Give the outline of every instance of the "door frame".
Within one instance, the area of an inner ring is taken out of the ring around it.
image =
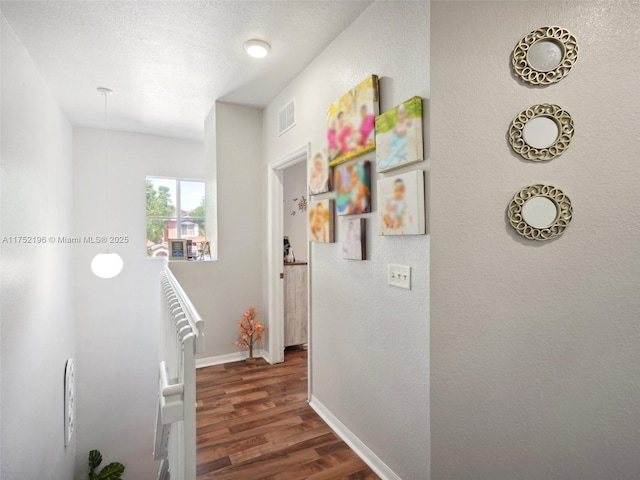
[[[268,340],[270,363],[280,363],[284,361],[284,292],[282,278],[284,272],[283,261],[283,225],[284,221],[283,200],[283,170],[303,161],[308,161],[311,147],[307,144],[268,164],[268,180],[267,184],[268,194],[267,248],[268,252],[267,279],[268,287],[268,309],[270,329]],[[310,303],[308,305],[307,331],[309,352],[308,356],[309,390],[310,395],[311,352]],[[310,302],[310,271],[309,245],[307,245],[308,261],[308,284],[307,297]]]

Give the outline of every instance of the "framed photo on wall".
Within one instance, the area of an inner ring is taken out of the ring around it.
[[[343,164],[335,168],[336,207],[337,215],[350,215],[367,213],[371,213],[371,162],[368,160],[357,160],[347,164]]]
[[[377,75],[371,75],[361,82],[330,105],[327,117],[327,133],[329,160],[329,165],[334,166],[367,152],[374,150],[376,146],[375,129],[375,118],[379,112],[379,103],[378,80]]]
[[[342,218],[342,226],[344,230],[344,236],[342,244],[343,258],[353,260],[366,260],[366,231],[365,224],[366,220],[363,218],[349,219],[351,218]]]
[[[383,172],[424,160],[423,148],[422,103],[421,97],[416,96],[375,118],[376,144],[376,164],[378,172]]]
[[[324,199],[311,202],[308,212],[309,218],[308,224],[309,228],[309,238],[310,242],[329,243],[334,243],[334,201],[329,199]]]
[[[425,214],[424,171],[418,170],[383,178],[377,181],[379,220],[379,234],[383,236],[396,235],[417,235],[426,233]]]
[[[310,195],[315,195],[328,192],[331,188],[331,169],[329,166],[328,160],[326,157],[326,153],[318,152],[310,159],[308,167],[308,186]]]

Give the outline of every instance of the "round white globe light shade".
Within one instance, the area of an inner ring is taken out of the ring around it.
[[[270,45],[262,40],[248,40],[244,45],[244,48],[249,55],[255,58],[262,58],[266,56],[270,51]]]
[[[96,254],[91,263],[91,269],[96,276],[107,279],[117,276],[121,271],[123,267],[123,260],[117,253],[111,252]]]

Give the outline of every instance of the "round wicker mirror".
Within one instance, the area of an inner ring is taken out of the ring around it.
[[[533,85],[548,85],[559,81],[567,75],[578,59],[578,46],[576,38],[566,29],[556,26],[540,27],[531,32],[521,39],[515,48],[512,55],[512,64],[515,72],[523,81]]]
[[[570,199],[562,190],[555,186],[540,184],[535,184],[523,188],[514,195],[508,206],[507,213],[511,226],[523,237],[531,240],[544,241],[552,239],[562,234],[571,222],[573,212]]]
[[[522,111],[513,119],[509,131],[509,141],[514,151],[525,159],[536,162],[543,161],[548,161],[562,154],[570,145],[574,132],[574,124],[571,115],[559,106],[552,104],[536,104]]]

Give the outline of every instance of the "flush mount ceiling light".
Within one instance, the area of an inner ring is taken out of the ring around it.
[[[116,252],[110,252],[107,247],[106,252],[97,254],[93,259],[91,263],[91,269],[96,276],[107,279],[117,276],[123,268],[123,260]],[[105,146],[105,218],[106,232],[108,235],[108,211],[109,207],[108,184],[108,139],[107,116],[107,97],[113,93],[109,88],[101,87],[97,89],[100,94],[104,96]],[[102,237],[106,241],[106,237]]]
[[[253,39],[248,41],[244,43],[244,48],[249,55],[255,58],[262,58],[266,56],[270,51],[270,44],[261,40]]]

